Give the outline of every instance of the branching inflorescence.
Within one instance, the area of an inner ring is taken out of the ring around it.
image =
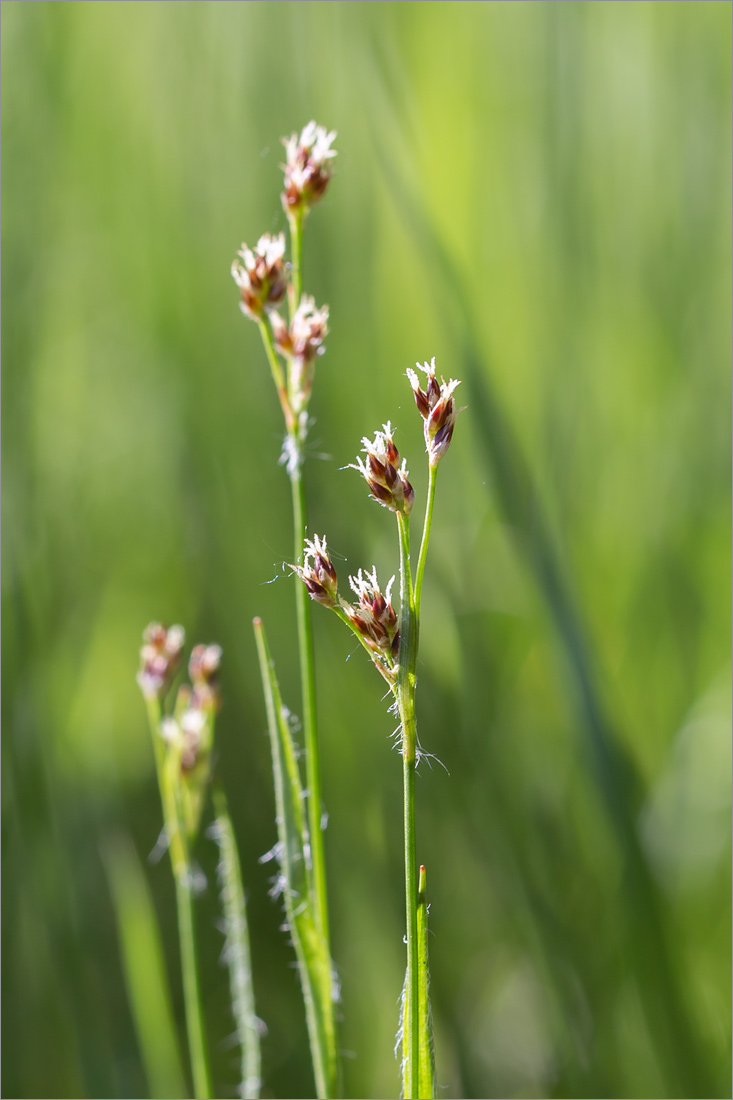
[[[303,564],[289,566],[303,582],[312,599],[335,612],[353,631],[368,651],[377,669],[391,685],[396,685],[399,662],[400,629],[398,619],[391,602],[391,592],[395,579],[393,575],[382,594],[374,567],[371,571],[360,569],[356,576],[349,576],[349,586],[359,600],[354,604],[339,595],[337,574],[328,552],[326,537],[317,536],[304,542]],[[413,388],[417,406],[424,421],[424,433],[429,462],[430,486],[422,548],[418,561],[417,581],[421,581],[430,530],[435,470],[450,444],[457,415],[461,410],[456,408],[453,393],[460,382],[456,380],[437,380],[434,357],[430,364],[417,365],[427,376],[426,390],[421,389],[416,371],[408,368],[407,375]],[[405,459],[401,462],[389,421],[370,439],[362,438],[365,459],[359,455],[349,467],[357,470],[365,479],[372,495],[379,504],[406,520],[412,512],[415,497]],[[415,615],[419,619],[419,604]]]
[[[311,122],[299,133],[282,140],[287,154],[281,203],[289,222],[290,258],[287,262],[285,234],[261,236],[254,249],[243,244],[230,270],[240,291],[242,312],[258,324],[286,427],[282,458],[291,483],[294,521],[294,557],[300,556],[307,529],[306,502],[303,471],[304,447],[309,425],[308,409],[314,382],[316,361],[325,351],[329,311],[302,290],[302,242],[306,217],[313,206],[323,197],[331,179],[335,134]],[[296,602],[305,743],[307,821],[291,804],[292,816],[285,811],[292,801],[300,799],[298,770],[291,766],[287,731],[281,731],[277,702],[279,695],[260,619],[256,628],[271,736],[277,799],[284,809],[279,815],[279,851],[307,864],[308,873],[301,883],[292,864],[282,867],[286,906],[303,989],[318,1097],[334,1097],[339,1087],[332,989],[336,989],[331,963],[320,784],[319,745],[310,605],[305,590],[297,589]],[[315,571],[310,590],[325,600],[329,589],[328,560],[313,543],[312,558]],[[279,312],[287,297],[287,317]],[[304,892],[307,898],[296,903],[296,894]]]
[[[337,574],[328,552],[325,536],[305,541],[301,565],[291,565],[313,600],[334,611],[354,633],[391,689],[394,708],[400,716],[400,741],[403,764],[407,946],[407,968],[398,1038],[402,1053],[403,1097],[435,1097],[435,1081],[428,991],[426,923],[425,867],[421,867],[418,878],[415,843],[414,774],[418,757],[415,706],[416,672],[422,585],[431,527],[437,467],[450,445],[458,412],[453,395],[459,381],[437,379],[434,358],[430,364],[417,365],[427,378],[424,390],[415,371],[409,369],[407,373],[423,423],[428,463],[428,492],[422,538],[414,580],[411,566],[409,521],[415,499],[405,460],[401,461],[389,421],[372,439],[362,439],[365,457],[358,456],[352,467],[363,476],[374,499],[397,516],[400,557],[400,617],[391,604],[394,575],[382,592],[375,568],[349,576],[349,586],[357,601],[346,600],[339,592]]]
[[[390,422],[366,439],[353,467],[363,476],[375,501],[396,516],[399,547],[399,615],[391,602],[396,575],[382,588],[374,566],[349,576],[346,595],[342,594],[325,536],[308,538],[303,463],[316,361],[324,353],[330,311],[302,291],[302,237],[307,213],[324,195],[331,179],[335,134],[312,122],[285,140],[284,189],[280,197],[289,226],[290,260],[284,234],[262,234],[253,248],[243,243],[231,267],[243,314],[258,326],[285,422],[283,458],[292,489],[294,525],[294,573],[303,583],[295,588],[305,742],[306,784],[302,782],[288,711],[283,702],[261,619],[254,622],[271,742],[278,836],[279,885],[301,981],[318,1098],[339,1097],[339,1068],[334,1007],[338,987],[331,960],[323,841],[314,661],[309,598],[331,610],[350,628],[387,684],[400,721],[399,741],[403,763],[405,882],[407,963],[398,1036],[402,1054],[402,1095],[407,1099],[436,1096],[428,988],[426,868],[416,866],[414,776],[418,758],[415,697],[422,583],[431,527],[437,467],[450,445],[457,414],[453,393],[459,382],[436,378],[435,363],[417,365],[425,376],[424,389],[415,370],[406,371],[423,424],[428,463],[428,490],[422,538],[414,576],[410,556],[410,517],[416,500],[405,460],[400,458]],[[182,662],[184,629],[152,623],[145,632],[138,681],[148,707],[168,846],[176,886],[182,971],[192,1073],[196,1098],[212,1096],[196,956],[193,847],[200,833],[204,803],[212,778],[214,723],[220,704],[218,677],[222,654],[218,645],[195,646],[189,662],[190,684],[179,687],[173,708],[166,709],[166,699]],[[259,1021],[255,1015],[246,917],[239,859],[223,791],[214,785],[215,835],[220,848],[220,869],[232,1003],[242,1055],[241,1096],[257,1098],[260,1087]]]

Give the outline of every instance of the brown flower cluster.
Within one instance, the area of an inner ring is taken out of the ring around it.
[[[399,647],[398,617],[391,603],[391,592],[395,577],[391,579],[384,593],[380,589],[375,568],[371,572],[360,570],[357,576],[349,576],[349,585],[359,599],[355,605],[339,596],[337,575],[328,552],[326,539],[315,536],[313,540],[306,540],[303,566],[289,566],[303,582],[312,598],[324,606],[337,611],[342,619],[346,620],[370,651],[375,664],[388,682],[394,683],[395,665]]]
[[[281,233],[275,237],[265,234],[259,238],[254,250],[243,243],[231,268],[232,276],[240,289],[241,297],[240,307],[245,314],[255,320],[259,320],[265,311],[273,308],[284,298],[288,279],[284,258],[285,248],[285,235]]]
[[[311,121],[304,128],[299,136],[296,132],[283,141],[286,150],[285,189],[281,197],[286,214],[305,212],[322,197],[332,176],[331,160],[337,153],[330,146],[337,135]]]
[[[451,441],[457,414],[462,410],[456,409],[453,392],[460,382],[452,379],[447,383],[442,377],[438,384],[435,369],[435,357],[430,364],[415,365],[427,375],[425,391],[421,388],[419,379],[415,371],[408,368],[407,374],[412,386],[417,406],[424,421],[424,433],[430,466],[436,466],[447,450]]]
[[[372,572],[359,570],[357,577],[349,576],[350,586],[358,598],[357,606],[349,605],[347,612],[350,620],[374,652],[391,664],[397,658],[399,647],[399,630],[397,616],[391,602],[391,592],[395,577],[391,578],[383,595],[377,580],[376,569],[372,568]]]
[[[305,540],[304,562],[302,568],[295,565],[289,566],[303,581],[310,596],[318,602],[332,609],[339,606],[338,586],[337,575],[328,553],[326,538],[315,535],[313,540]]]
[[[399,453],[393,441],[391,424],[389,422],[383,426],[383,431],[376,431],[374,442],[365,437],[362,440],[367,457],[365,461],[358,455],[356,464],[350,464],[352,468],[357,469],[366,480],[372,494],[378,502],[394,512],[409,515],[414,501],[414,490],[408,479],[408,471],[404,459],[401,466]]]

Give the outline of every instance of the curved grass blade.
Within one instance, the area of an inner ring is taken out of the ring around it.
[[[274,773],[278,837],[277,852],[280,864],[282,890],[288,925],[296,955],[303,993],[315,1080],[319,1098],[335,1097],[337,1065],[333,1005],[334,984],[331,963],[325,940],[316,923],[308,830],[303,806],[304,798],[294,747],[261,620],[256,617],[254,626],[266,703]]]
[[[256,1016],[252,978],[251,958],[246,910],[240,863],[234,833],[223,790],[217,786],[214,791],[215,820],[209,831],[219,847],[220,857],[218,873],[223,908],[226,940],[224,955],[229,972],[231,1000],[241,1052],[241,1077],[238,1093],[244,1100],[258,1100],[261,1086],[260,1022]]]

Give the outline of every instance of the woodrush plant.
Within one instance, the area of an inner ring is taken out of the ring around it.
[[[351,604],[339,594],[337,576],[324,538],[307,539],[306,507],[302,469],[315,362],[327,333],[328,308],[316,309],[313,299],[302,294],[302,245],[305,216],[330,184],[333,134],[311,121],[300,134],[286,139],[285,189],[281,197],[289,223],[291,250],[287,324],[276,310],[286,293],[285,240],[263,235],[254,250],[243,244],[231,272],[241,292],[241,311],[257,322],[285,420],[286,436],[282,455],[292,486],[296,562],[289,567],[304,583],[296,592],[298,631],[306,749],[307,823],[302,811],[303,795],[294,747],[261,620],[254,622],[267,706],[275,779],[282,891],[301,976],[318,1096],[333,1096],[337,1071],[333,1003],[336,987],[330,959],[322,828],[312,635],[307,595],[335,612],[354,633],[389,686],[399,723],[403,778],[407,965],[397,1043],[402,1052],[403,1097],[435,1096],[435,1077],[428,989],[426,871],[416,860],[414,780],[419,754],[415,709],[416,672],[422,587],[431,527],[438,464],[450,445],[457,413],[453,396],[458,381],[437,381],[434,361],[419,367],[427,377],[424,390],[414,370],[407,373],[423,423],[428,461],[428,491],[422,538],[413,582],[409,520],[415,497],[404,460],[401,465],[390,423],[363,444],[367,459],[358,458],[355,467],[365,478],[375,500],[396,514],[400,565],[400,619],[390,602],[394,576],[382,594],[375,571],[361,570],[348,581],[357,601]]]
[[[253,250],[243,244],[232,267],[244,315],[257,322],[287,429],[281,457],[291,483],[294,529],[294,562],[288,567],[303,583],[296,586],[296,613],[305,737],[306,787],[302,784],[288,709],[284,707],[261,618],[254,621],[272,752],[278,841],[270,856],[278,859],[280,871],[271,894],[282,894],[302,987],[316,1089],[320,1099],[340,1095],[334,1006],[339,992],[330,953],[310,598],[335,613],[354,634],[389,687],[403,766],[403,806],[407,961],[396,1047],[401,1053],[402,1095],[408,1100],[436,1095],[428,968],[426,868],[416,864],[415,773],[420,756],[415,705],[422,587],[432,524],[437,469],[450,444],[458,411],[453,394],[459,382],[436,377],[435,359],[418,367],[426,381],[410,368],[406,371],[422,421],[428,464],[428,489],[420,547],[413,574],[409,522],[415,499],[405,460],[401,461],[390,422],[363,443],[363,452],[351,466],[365,478],[372,496],[396,517],[399,560],[399,616],[392,604],[393,576],[382,592],[375,568],[349,576],[350,600],[341,595],[325,537],[308,538],[303,466],[316,358],[323,354],[329,311],[302,292],[302,244],[306,216],[330,184],[333,134],[312,122],[286,140],[285,186],[281,199],[289,224],[290,262],[285,261],[285,234],[261,236]],[[220,704],[218,677],[221,654],[219,646],[196,646],[188,666],[193,686],[180,686],[172,713],[165,713],[165,700],[181,662],[184,629],[152,623],[145,632],[138,680],[148,707],[164,821],[164,832],[175,880],[188,1041],[196,1098],[212,1096],[196,957],[193,901],[196,877],[192,857],[210,779],[215,716]],[[222,789],[214,788],[215,821],[209,832],[218,842],[232,1006],[242,1055],[240,1096],[258,1098],[260,1085],[259,1022],[255,1014],[244,894],[235,838]],[[287,297],[288,320],[277,311]]]
[[[390,601],[394,575],[382,593],[375,568],[349,576],[349,585],[358,601],[352,603],[340,596],[336,571],[330,558],[325,537],[306,540],[302,566],[292,565],[312,599],[333,611],[351,629],[390,688],[393,700],[390,708],[399,718],[398,734],[403,766],[403,806],[407,963],[397,1047],[402,1052],[402,1081],[404,1098],[436,1096],[436,1088],[432,1030],[428,988],[426,869],[422,864],[417,872],[414,793],[415,773],[420,754],[415,705],[422,587],[431,528],[438,465],[450,445],[457,413],[453,393],[458,381],[437,381],[434,357],[430,364],[416,365],[427,375],[424,391],[414,370],[407,372],[423,422],[428,460],[428,491],[421,543],[413,581],[409,523],[415,497],[404,458],[401,464],[390,423],[362,442],[366,457],[351,465],[363,475],[375,500],[396,515],[400,566],[400,610],[399,619]]]
[[[279,859],[281,874],[275,889],[283,894],[289,931],[293,940],[303,992],[316,1088],[319,1097],[335,1097],[339,1088],[334,1003],[338,998],[338,987],[331,959],[323,831],[315,670],[310,609],[305,590],[296,590],[296,610],[306,768],[306,792],[302,790],[295,752],[261,621],[254,622],[268,715],[277,808],[278,843],[273,854]],[[290,263],[285,266],[285,234],[261,236],[253,250],[244,242],[230,270],[241,294],[240,310],[258,325],[285,422],[286,433],[281,457],[291,484],[295,557],[300,555],[307,529],[306,499],[303,473],[304,447],[309,424],[308,407],[312,391],[316,358],[325,351],[323,342],[328,331],[328,306],[317,308],[313,298],[302,293],[302,245],[307,214],[325,193],[332,176],[331,161],[337,153],[331,147],[336,135],[311,122],[299,133],[284,139],[286,158],[281,202],[289,223]],[[287,295],[288,321],[277,310]]]

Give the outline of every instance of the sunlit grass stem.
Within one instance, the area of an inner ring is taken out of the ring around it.
[[[310,601],[304,586],[296,585],[296,610],[305,754],[308,833],[312,878],[309,888],[315,923],[325,945],[324,949],[330,964],[330,939],[322,813],[319,742],[317,721],[315,667]],[[293,516],[294,563],[301,558],[307,531],[307,512],[303,468],[303,442],[304,428],[294,411],[297,406],[296,395],[291,392],[289,382],[278,360],[269,321],[263,318],[259,323],[260,332],[284,416],[287,433],[287,471],[291,484]],[[302,287],[302,247],[304,212],[300,210],[288,214],[291,240],[291,278],[288,294],[289,317],[292,321],[301,299]],[[319,1095],[335,1095],[335,1083],[326,1073],[319,1087]],[[330,998],[321,1008],[331,1014],[331,1029],[335,1026],[333,1018],[333,1006]]]
[[[405,515],[397,513],[400,547],[400,597],[401,601],[399,671],[397,685],[397,698],[401,725],[403,769],[403,806],[407,963],[405,995],[407,999],[403,1031],[404,1093],[405,1100],[414,1100],[418,1091],[419,1037],[418,1033],[417,878],[415,827],[415,776],[416,754],[415,681],[418,624],[415,612],[415,595],[411,577],[409,521]]]
[[[296,588],[296,605],[304,735],[306,754],[306,780],[308,795],[308,817],[315,896],[314,903],[317,924],[329,945],[329,929],[323,832],[321,825],[322,815],[319,744],[317,723],[315,671],[310,603],[306,590],[300,584]],[[307,529],[307,518],[302,456],[302,442],[283,371],[278,360],[269,323],[263,319],[259,324],[261,336],[281,404],[289,439],[289,459],[287,469],[291,484],[294,534],[294,562],[302,555]],[[302,238],[303,219],[301,215],[293,215],[288,217],[291,229],[292,277],[291,289],[296,285],[298,297],[294,306],[292,294],[289,303],[292,317],[300,297]]]
[[[310,600],[304,587],[296,585],[296,605],[306,762],[307,806],[315,898],[314,907],[316,922],[330,951],[329,927],[323,831],[321,823],[322,815],[319,745],[316,702],[315,668]],[[289,429],[295,459],[288,470],[291,482],[294,525],[294,562],[301,556],[307,531],[307,516],[303,469],[302,442],[299,436],[298,424]],[[288,215],[291,246],[291,278],[289,290],[289,307],[291,323],[300,302],[302,290],[302,249],[305,212],[300,209]]]
[[[285,376],[276,354],[271,329],[268,320],[263,318],[258,321],[258,325],[273,379],[275,385],[288,432],[292,436],[295,432],[297,427],[288,395]]]
[[[429,477],[427,499],[423,533],[416,571],[415,588],[415,612],[419,629],[422,585],[432,522],[437,470],[437,465],[429,465]]]
[[[291,261],[290,282],[288,294],[290,317],[291,321],[298,307],[302,291],[302,245],[304,221],[304,214],[302,209],[288,214],[291,243]]]
[[[319,742],[317,728],[315,672],[310,600],[305,586],[299,583],[296,587],[296,604],[302,691],[304,732],[306,751],[306,771],[308,822],[314,886],[316,922],[329,947],[329,936],[324,845],[322,825]],[[294,522],[295,561],[302,553],[306,532],[304,485],[301,465],[297,464],[291,476]]]
[[[396,692],[402,731],[404,851],[407,946],[406,1003],[403,1026],[403,1080],[405,1100],[422,1095],[419,1075],[421,1031],[420,1024],[418,936],[418,884],[415,824],[415,773],[417,758],[417,740],[415,702],[417,653],[419,640],[421,591],[432,522],[437,466],[430,464],[428,493],[422,539],[418,559],[414,589],[411,576],[409,518],[401,513],[397,513],[400,547],[400,593],[401,603],[399,669]]]

